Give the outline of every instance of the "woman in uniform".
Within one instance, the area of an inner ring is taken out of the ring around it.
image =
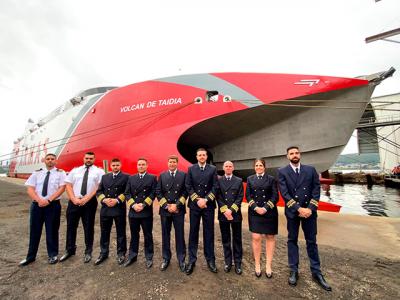
[[[248,204],[248,215],[249,229],[252,233],[252,246],[255,262],[255,275],[260,278],[261,274],[261,265],[260,265],[262,241],[265,237],[266,241],[266,269],[265,273],[268,278],[272,278],[272,261],[276,243],[275,236],[278,232],[278,214],[276,206],[278,199],[277,187],[274,177],[265,174],[266,167],[265,160],[261,159],[256,159],[254,163],[255,174],[247,177],[246,197]]]

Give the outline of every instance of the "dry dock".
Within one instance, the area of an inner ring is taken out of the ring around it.
[[[280,226],[273,266],[274,276],[271,280],[264,277],[258,279],[253,275],[254,269],[246,214],[244,214],[243,232],[244,256],[243,261],[244,273],[241,277],[232,272],[228,274],[223,272],[223,257],[219,229],[216,223],[216,251],[218,274],[209,273],[205,264],[201,239],[199,247],[198,260],[195,271],[191,276],[187,276],[179,271],[175,257],[173,257],[169,268],[164,272],[159,271],[158,267],[161,262],[161,230],[158,214],[154,219],[154,238],[155,248],[154,267],[148,271],[145,267],[141,241],[141,247],[138,262],[127,268],[119,267],[115,260],[116,253],[115,236],[113,232],[109,259],[103,265],[83,264],[83,231],[81,226],[78,231],[78,247],[76,256],[62,264],[48,265],[44,233],[36,262],[25,268],[17,267],[18,262],[25,257],[28,244],[29,208],[30,204],[21,181],[8,178],[0,178],[0,299],[63,299],[67,298],[86,299],[272,299],[288,298],[323,299],[341,298],[346,299],[394,299],[400,297],[400,219],[347,215],[319,212],[318,239],[323,272],[334,290],[330,293],[322,290],[311,280],[304,241],[300,242],[301,263],[300,270],[300,280],[296,288],[288,287],[287,281],[286,222],[282,210],[280,210]],[[63,205],[60,233],[60,253],[64,249],[66,225],[65,218],[66,201],[62,201]],[[99,254],[99,219],[97,215],[96,226],[94,258]],[[188,237],[188,222],[185,228]]]

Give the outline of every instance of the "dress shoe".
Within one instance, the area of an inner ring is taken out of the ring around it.
[[[261,270],[260,272],[255,271],[255,276],[258,278],[260,278],[262,274]]]
[[[66,251],[61,257],[59,261],[61,262],[65,261],[70,258],[70,257],[74,255],[75,254],[69,253],[71,252]]]
[[[319,284],[324,290],[328,291],[332,291],[332,289],[328,283],[325,280],[322,274],[312,274],[312,276],[313,280]]]
[[[217,268],[215,264],[215,262],[211,261],[209,262],[207,262],[208,269],[212,272],[215,273],[217,273]]]
[[[91,260],[92,259],[92,255],[90,254],[85,254],[84,257],[84,263],[89,263]]]
[[[192,274],[195,267],[195,264],[193,263],[189,263],[187,266],[186,271],[185,271],[187,275],[188,275]]]
[[[122,265],[125,261],[125,256],[121,255],[117,257],[117,261],[118,265]]]
[[[225,264],[224,267],[224,272],[228,273],[229,272],[231,271],[232,265],[230,264]]]
[[[106,255],[100,255],[96,260],[94,264],[95,265],[99,265],[107,259],[109,257]]]
[[[185,272],[186,270],[186,266],[185,262],[180,262],[179,264],[179,268],[181,272]]]
[[[299,277],[298,272],[294,271],[291,271],[290,274],[288,281],[289,285],[294,286],[298,285],[297,284],[297,283]]]
[[[58,257],[56,256],[52,256],[54,257],[49,257],[48,259],[48,263],[51,264],[56,264],[58,261]]]
[[[239,275],[243,274],[242,273],[242,271],[241,264],[237,263],[235,263],[235,273]]]
[[[168,268],[170,261],[166,259],[164,259],[160,267],[160,270],[163,271],[164,271]]]
[[[265,272],[266,277],[269,279],[271,279],[273,276],[273,272],[267,273],[269,272]]]
[[[151,260],[146,260],[146,268],[149,269],[152,267],[153,263],[153,261]]]
[[[19,266],[26,266],[35,261],[35,259],[26,259],[22,260],[19,264]]]
[[[129,258],[125,261],[124,266],[124,267],[128,267],[128,266],[137,261],[137,256],[133,256],[135,257],[127,257]]]

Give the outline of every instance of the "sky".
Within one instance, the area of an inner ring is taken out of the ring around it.
[[[332,1],[308,0],[245,0],[213,0],[191,1],[187,0],[107,1],[26,0],[22,2],[15,0],[0,0],[0,94],[1,114],[0,155],[11,152],[14,139],[22,135],[28,119],[38,120],[82,90],[97,86],[121,86],[150,79],[185,74],[219,72],[252,72],[309,74],[351,77],[387,70],[392,66],[398,70],[393,77],[386,80],[375,90],[374,96],[396,93],[400,93],[400,44],[382,41],[365,44],[366,37],[400,27],[400,0],[338,0]],[[357,151],[354,141],[346,148],[345,153]],[[400,41],[400,35],[392,38]]]

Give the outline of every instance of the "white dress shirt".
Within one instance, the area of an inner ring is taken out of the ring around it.
[[[30,175],[28,179],[25,183],[26,186],[30,186],[34,187],[36,192],[39,197],[48,200],[60,187],[65,185],[66,173],[62,170],[58,169],[54,167],[50,171],[48,183],[47,194],[46,196],[42,196],[42,191],[44,182],[48,172],[47,168],[36,171]]]
[[[82,198],[81,191],[82,183],[84,175],[86,170],[86,165],[74,168],[66,177],[65,183],[71,183],[73,186],[74,195],[78,198]],[[89,194],[96,190],[100,182],[102,177],[105,173],[104,170],[93,165],[89,169],[87,185],[87,194]]]
[[[296,167],[291,163],[290,164],[290,165],[294,172],[296,173],[296,168],[297,168],[298,168],[298,172],[300,175],[300,169],[301,167],[300,162],[297,167]]]

